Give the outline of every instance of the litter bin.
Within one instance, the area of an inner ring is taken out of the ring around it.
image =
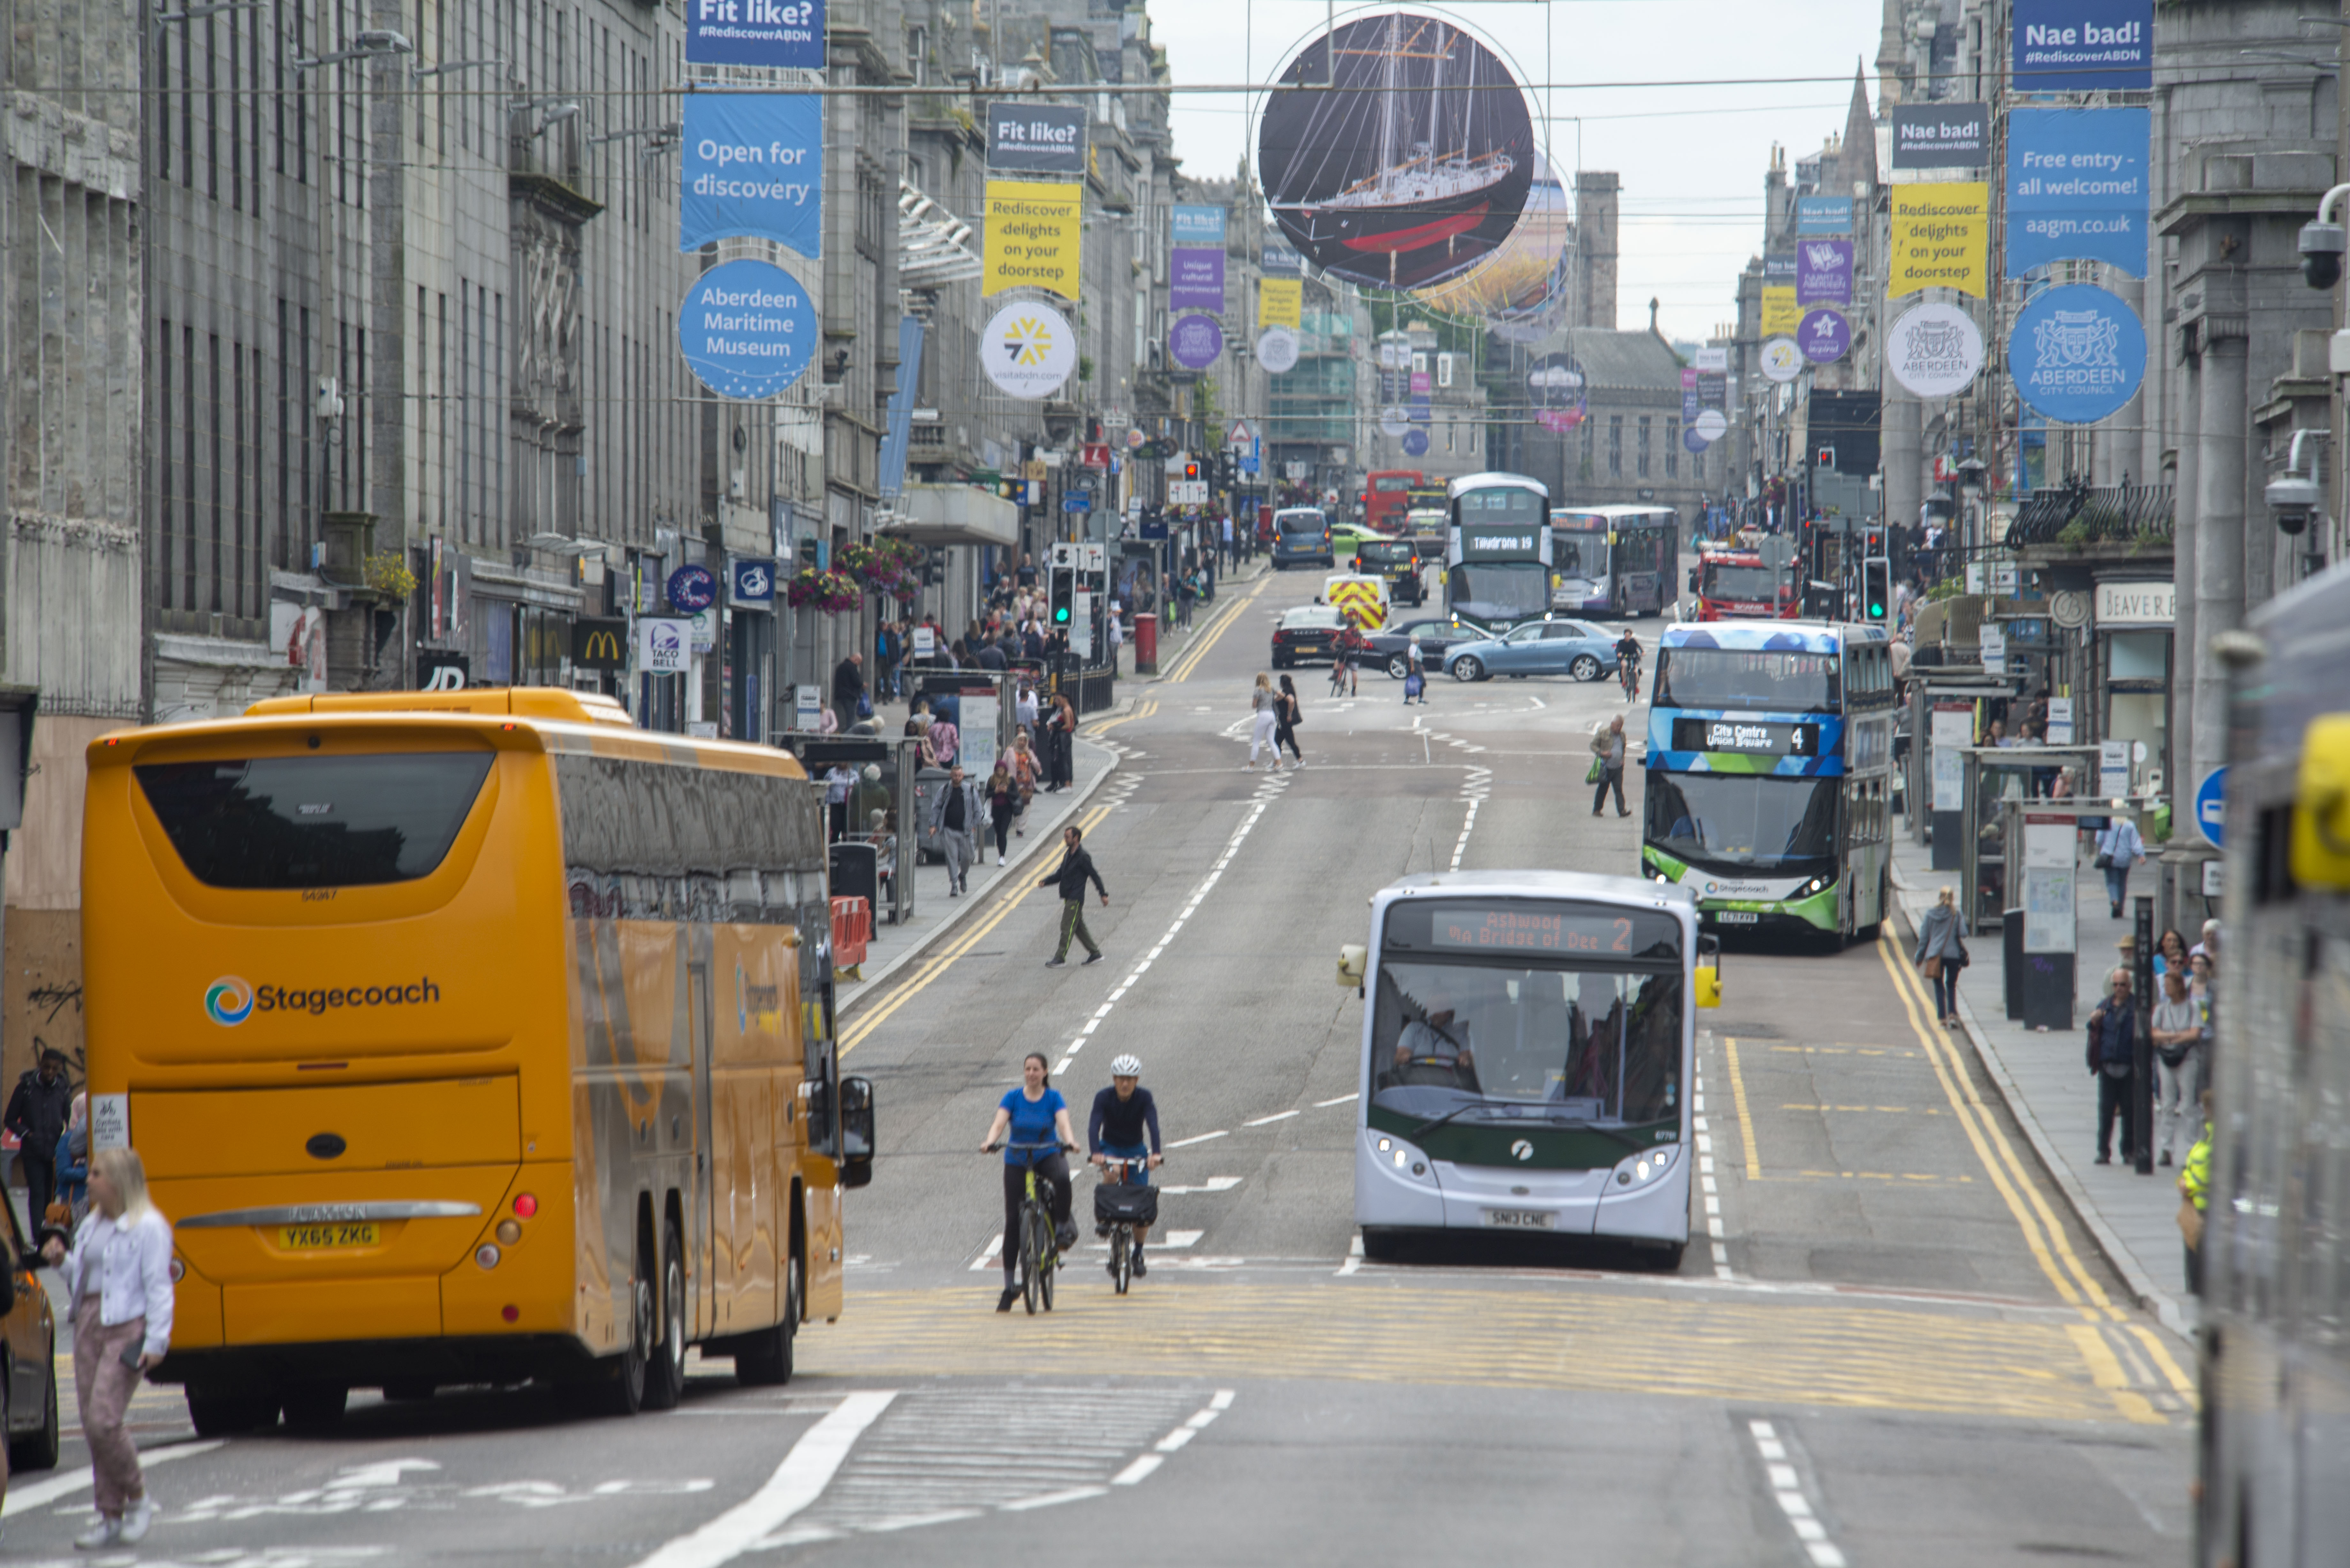
[[[1154,675],[1158,673],[1157,658],[1157,616],[1152,613],[1138,613],[1134,618],[1134,645],[1135,672],[1139,675]]]

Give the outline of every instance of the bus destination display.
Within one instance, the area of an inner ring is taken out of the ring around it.
[[[1578,916],[1525,908],[1448,906],[1437,911],[1430,922],[1430,945],[1436,949],[1482,951],[1521,950],[1561,954],[1635,954],[1633,919],[1626,917]]]

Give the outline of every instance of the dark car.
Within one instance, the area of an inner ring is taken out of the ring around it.
[[[1334,659],[1337,633],[1346,623],[1342,612],[1334,607],[1319,605],[1296,606],[1282,615],[1272,636],[1271,660],[1274,669],[1288,668],[1309,659]]]
[[[60,1457],[61,1428],[56,1372],[57,1326],[48,1295],[29,1265],[36,1253],[26,1244],[13,1203],[6,1203],[6,1224],[0,1231],[0,1267],[5,1268],[13,1301],[0,1321],[0,1357],[5,1357],[5,1437],[10,1469],[19,1472],[54,1469]]]
[[[1408,649],[1415,633],[1419,639],[1424,671],[1431,677],[1446,667],[1446,651],[1453,645],[1484,638],[1489,634],[1439,615],[1396,621],[1367,637],[1368,647],[1361,660],[1364,668],[1384,668],[1392,678],[1401,680],[1408,671]]]
[[[1427,590],[1420,558],[1413,542],[1408,539],[1365,539],[1357,549],[1357,573],[1363,575],[1378,575],[1388,580],[1392,603],[1419,606],[1426,601]]]

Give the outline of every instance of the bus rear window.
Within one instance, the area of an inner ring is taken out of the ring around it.
[[[286,889],[386,884],[421,878],[439,867],[471,808],[494,759],[487,751],[323,756],[311,755],[139,765],[135,771],[147,800],[190,872],[208,886],[240,889]]]

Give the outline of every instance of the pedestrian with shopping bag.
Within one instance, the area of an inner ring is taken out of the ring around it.
[[[2145,846],[2134,820],[2118,813],[2109,819],[2107,826],[2097,835],[2095,866],[2104,875],[2113,918],[2121,919],[2126,897],[2129,870],[2145,857]]]
[[[1958,1027],[1960,1022],[1956,1011],[1956,990],[1960,971],[1970,963],[1953,888],[1946,885],[1939,889],[1938,902],[1920,921],[1915,960],[1922,974],[1932,983],[1939,1022],[1946,1027]]]
[[[1622,786],[1626,754],[1626,740],[1621,715],[1616,715],[1604,726],[1595,727],[1589,745],[1594,758],[1586,781],[1596,784],[1592,816],[1602,817],[1607,794],[1612,787],[1618,816],[1629,815]]]

